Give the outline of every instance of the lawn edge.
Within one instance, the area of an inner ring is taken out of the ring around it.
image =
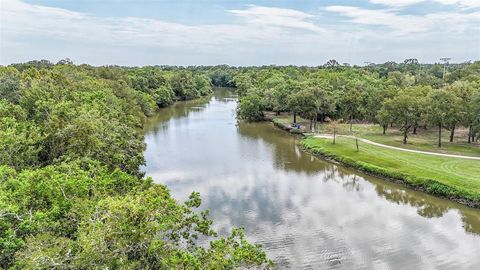
[[[415,190],[421,191],[429,194],[435,196],[448,199],[473,208],[480,208],[480,194],[456,187],[447,185],[439,182],[437,180],[425,178],[388,169],[369,163],[360,161],[356,161],[348,157],[337,154],[327,150],[317,145],[312,145],[308,144],[308,139],[317,139],[307,136],[299,143],[302,149],[318,157],[328,160],[333,160],[340,163],[345,166],[353,168],[363,172],[369,175],[376,176],[389,181],[403,184]]]

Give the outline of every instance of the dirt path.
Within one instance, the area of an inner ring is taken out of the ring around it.
[[[358,138],[359,141],[373,145],[381,147],[386,148],[402,151],[430,155],[448,157],[467,159],[476,160],[480,160],[480,157],[469,156],[450,154],[439,153],[433,152],[424,151],[408,149],[397,147],[387,145],[374,142],[363,138],[351,136],[349,135],[336,135],[337,137]],[[328,138],[333,139],[333,135],[329,134],[317,134],[313,136],[319,138]]]

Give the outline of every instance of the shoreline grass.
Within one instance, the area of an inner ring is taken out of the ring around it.
[[[335,145],[331,139],[316,138],[308,136],[301,141],[302,148],[313,154],[337,161],[347,166],[352,167],[373,175],[404,183],[412,188],[462,203],[471,207],[480,208],[480,161],[426,155],[399,151],[359,142],[359,151],[357,152],[354,138],[337,137]]]

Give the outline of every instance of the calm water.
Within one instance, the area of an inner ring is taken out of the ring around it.
[[[202,194],[204,208],[209,208],[217,229],[224,234],[231,226],[244,227],[249,239],[263,244],[267,252],[281,269],[480,269],[480,211],[418,192],[321,160],[301,151],[296,144],[298,139],[273,127],[270,123],[238,123],[235,118],[236,98],[230,90],[217,90],[213,99],[197,100],[179,104],[162,110],[147,123],[145,140],[147,144],[145,172],[158,182],[168,185],[176,199],[185,200],[192,191],[198,191]]]

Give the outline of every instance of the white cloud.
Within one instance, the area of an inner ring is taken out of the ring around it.
[[[437,31],[448,32],[454,32],[458,33],[476,28],[474,26],[480,24],[480,11],[468,13],[448,12],[433,13],[422,16],[408,15],[400,15],[396,10],[388,9],[367,9],[349,6],[330,6],[325,8],[326,11],[337,13],[346,17],[350,18],[353,23],[365,25],[373,25],[384,26],[395,31],[396,34],[405,34],[431,32]]]
[[[301,29],[314,31],[321,32],[326,31],[323,29],[313,23],[312,23],[307,20],[314,18],[314,16],[310,14],[295,10],[289,9],[266,7],[258,6],[254,5],[250,5],[248,9],[240,10],[229,10],[229,12],[240,17],[244,18],[247,23],[249,23],[264,26],[275,26]]]
[[[376,4],[380,4],[392,7],[403,7],[424,2],[428,2],[428,0],[369,0],[369,2]],[[480,1],[478,0],[429,0],[443,5],[454,5],[458,6],[462,8],[476,8],[480,7]]]
[[[471,33],[479,33],[479,12],[451,12],[430,14],[424,17],[400,14],[396,8],[370,10],[356,7],[340,6],[326,7],[321,15],[304,12],[298,10],[250,5],[243,9],[225,10],[233,20],[222,23],[190,25],[163,20],[134,17],[103,17],[85,13],[30,4],[17,0],[0,0],[0,64],[44,58],[54,60],[69,57],[79,62],[98,64],[123,64],[127,65],[168,64],[186,65],[195,64],[217,64],[224,63],[236,65],[279,64],[296,64],[319,65],[334,57],[341,62],[362,63],[367,60],[372,61],[402,60],[411,57],[432,61],[445,51],[453,58],[465,60],[480,57],[480,52],[471,49],[479,44],[480,37]],[[343,24],[331,23],[331,13],[339,14],[348,18]],[[432,51],[430,47],[442,44],[437,51]],[[388,53],[377,53],[388,48]]]
[[[328,11],[338,13],[351,19],[351,22],[358,24],[369,25],[379,25],[388,27],[403,34],[408,33],[423,32],[429,30],[429,22],[420,17],[409,15],[396,15],[392,10],[365,9],[357,7],[345,6],[329,6],[324,9]]]
[[[325,32],[323,29],[306,20],[314,16],[297,10],[251,6],[243,10],[229,10],[228,12],[242,19],[242,23],[232,24],[200,25],[188,25],[153,19],[147,19],[135,17],[118,18],[108,17],[98,17],[87,14],[60,9],[27,4],[16,0],[4,0],[0,12],[2,20],[1,32],[13,35],[36,35],[47,36],[57,39],[78,39],[84,41],[90,41],[111,43],[113,41],[119,45],[140,44],[154,46],[179,47],[214,46],[236,41],[254,41],[260,43],[283,37],[298,29],[316,32]]]
[[[402,7],[410,5],[419,3],[424,1],[426,0],[369,0],[369,2],[376,4],[380,4],[393,7]]]

